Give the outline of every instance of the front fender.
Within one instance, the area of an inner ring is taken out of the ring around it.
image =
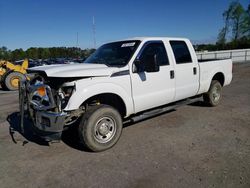
[[[96,95],[107,93],[110,93],[115,94],[121,97],[126,107],[126,116],[127,116],[133,113],[134,111],[133,101],[131,96],[131,92],[129,91],[127,91],[122,87],[116,84],[110,83],[95,83],[97,84],[90,85],[86,87],[84,87],[76,85],[76,90],[72,95],[65,109],[63,110],[68,111],[75,110],[79,108],[81,104],[82,104],[88,99]]]

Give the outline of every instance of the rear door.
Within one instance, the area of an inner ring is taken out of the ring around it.
[[[187,44],[185,41],[171,40],[170,43],[175,59],[175,68],[174,72],[176,84],[175,85],[176,90],[175,97],[175,101],[176,101],[187,98],[188,97],[194,96],[197,94],[199,87],[199,70],[198,63],[194,60],[192,58]]]
[[[142,70],[138,70],[131,74],[132,88],[132,94],[135,108],[135,112],[139,112],[148,109],[166,104],[173,101],[175,92],[175,80],[170,77],[170,71],[173,70],[173,65],[169,63],[168,57],[165,46],[163,41],[151,41],[145,43],[138,54],[136,58],[139,60],[143,67],[145,67],[146,58],[153,53],[157,56],[157,61],[160,67],[159,72],[146,72],[142,67]]]

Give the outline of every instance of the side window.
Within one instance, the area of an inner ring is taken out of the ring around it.
[[[150,55],[156,55],[158,64],[161,66],[162,65],[169,65],[169,63],[165,47],[163,43],[164,42],[158,41],[160,42],[151,42],[147,44],[146,43],[144,48],[139,58],[141,62],[147,62],[146,58]]]
[[[192,61],[190,53],[188,48],[185,42],[183,41],[170,41],[170,44],[172,48],[176,61],[176,64],[188,63],[192,63]]]

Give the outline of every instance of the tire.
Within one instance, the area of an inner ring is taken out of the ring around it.
[[[24,80],[25,78],[25,77],[22,73],[18,72],[10,72],[12,71],[8,72],[3,76],[2,81],[2,87],[6,90],[8,90],[13,91],[18,89],[18,80]]]
[[[1,76],[0,83],[3,90],[7,90],[7,88],[5,86],[3,81],[5,77],[7,74],[7,72],[6,72]]]
[[[4,73],[1,77],[0,83],[3,90],[7,90],[7,89],[4,83],[5,78],[7,75],[8,74],[12,71],[8,71]]]
[[[83,116],[81,121],[79,125],[79,131],[78,129],[79,134],[80,142],[86,146],[89,150],[96,152],[98,152],[106,150],[112,147],[116,144],[120,137],[122,132],[122,125],[123,127],[121,116],[117,110],[110,106],[106,105],[98,105],[90,107],[89,107]]]
[[[218,105],[220,103],[222,96],[222,87],[219,81],[215,80],[212,80],[210,87],[208,92],[203,95],[204,102],[208,105],[213,107]]]

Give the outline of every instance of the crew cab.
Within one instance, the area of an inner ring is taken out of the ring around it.
[[[229,85],[232,79],[232,63],[231,59],[220,60],[198,61],[195,52],[191,43],[188,39],[182,38],[150,37],[142,37],[118,41],[105,44],[98,49],[82,64],[59,65],[41,66],[28,69],[28,78],[19,84],[21,120],[21,126],[23,127],[23,120],[26,114],[33,122],[34,132],[41,137],[48,141],[60,139],[63,130],[76,124],[79,132],[79,142],[83,143],[87,148],[93,151],[103,151],[113,146],[118,140],[122,132],[123,124],[126,121],[136,121],[156,115],[177,107],[178,104],[186,104],[192,102],[198,97],[203,96],[204,102],[210,106],[217,106],[221,100],[222,94],[222,87]]]

